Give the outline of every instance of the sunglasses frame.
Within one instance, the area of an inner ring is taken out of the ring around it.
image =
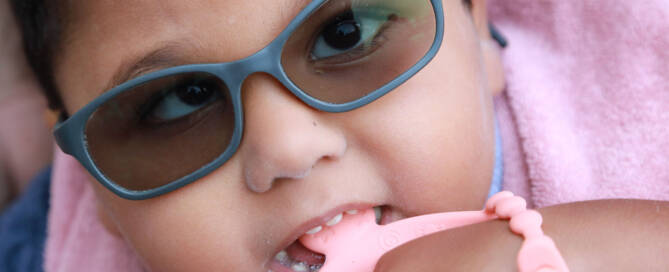
[[[292,82],[284,71],[281,61],[283,48],[293,32],[315,11],[329,0],[314,0],[304,8],[272,42],[256,53],[243,59],[223,63],[183,65],[161,70],[132,79],[109,90],[64,121],[55,125],[54,134],[57,143],[64,152],[73,156],[104,186],[120,197],[131,200],[142,200],[162,195],[180,188],[201,178],[223,165],[238,149],[243,133],[243,115],[241,93],[242,84],[249,75],[259,72],[264,72],[274,77],[292,93],[309,106],[322,111],[335,113],[349,111],[368,104],[389,92],[409,79],[431,61],[441,46],[444,33],[444,20],[442,0],[430,0],[434,11],[436,26],[435,38],[428,52],[414,65],[393,80],[365,96],[353,101],[341,104],[334,104],[321,101],[308,95]],[[94,162],[86,146],[85,128],[88,121],[97,108],[123,92],[150,81],[172,75],[193,72],[202,72],[216,76],[226,84],[234,109],[235,128],[229,145],[223,153],[211,162],[183,177],[157,188],[141,191],[129,190],[118,185],[104,175]]]

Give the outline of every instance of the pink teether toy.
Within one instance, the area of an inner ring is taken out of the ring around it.
[[[307,234],[300,238],[303,245],[313,251],[324,254],[327,258],[319,272],[371,272],[382,255],[400,245],[417,238],[440,231],[495,219],[511,219],[511,230],[522,235],[526,238],[518,256],[519,271],[569,271],[551,239],[543,234],[540,228],[541,222],[541,216],[535,211],[525,209],[525,201],[509,192],[500,192],[489,199],[483,211],[474,211],[454,212],[430,214],[408,218],[385,225],[376,224],[374,211],[370,209],[354,214],[346,214],[341,222],[334,226],[328,227],[313,235]]]
[[[342,221],[336,225],[323,230],[313,235],[306,235],[299,239],[304,246],[314,251],[324,254],[326,258],[324,265],[318,272],[338,272],[342,271],[357,272],[371,272],[382,255],[396,247],[411,240],[433,233],[444,230],[494,219],[497,216],[480,211],[473,211],[442,213],[432,214],[408,218],[385,225],[376,225],[374,211],[369,209],[352,215],[346,215]]]

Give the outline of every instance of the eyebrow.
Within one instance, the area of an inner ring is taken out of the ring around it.
[[[110,80],[102,91],[103,92],[113,88],[129,80],[145,73],[153,70],[175,66],[185,63],[184,48],[185,47],[182,43],[176,42],[168,42],[140,57],[133,59],[123,61]]]
[[[101,93],[111,89],[127,81],[150,71],[170,67],[186,64],[184,52],[185,46],[183,42],[174,41],[168,42],[161,46],[140,57],[135,60],[131,59],[123,62],[116,71],[109,82],[105,86]],[[287,1],[280,11],[284,14],[291,10],[297,9],[301,10],[309,4],[312,0],[299,0],[295,1]],[[295,19],[290,17],[290,20]]]

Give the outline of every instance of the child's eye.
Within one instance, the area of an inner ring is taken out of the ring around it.
[[[395,17],[390,11],[377,9],[369,9],[371,10],[359,11],[348,10],[338,15],[323,27],[313,43],[310,53],[313,61],[319,61],[323,60],[331,64],[344,63],[359,59],[373,52],[381,46],[383,42],[382,36],[383,33]]]
[[[146,122],[154,124],[160,124],[165,123],[186,117],[199,110],[204,108],[215,101],[222,98],[221,91],[216,84],[212,84],[206,81],[202,82],[190,82],[179,84],[169,89],[161,91],[157,96],[153,98],[145,105],[145,109],[141,111],[141,119]]]

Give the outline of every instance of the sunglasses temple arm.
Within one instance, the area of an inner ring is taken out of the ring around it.
[[[506,48],[508,44],[508,42],[505,36],[495,27],[493,23],[489,23],[489,27],[490,33],[492,37],[502,48]]]

